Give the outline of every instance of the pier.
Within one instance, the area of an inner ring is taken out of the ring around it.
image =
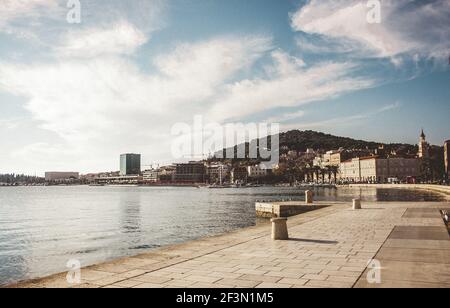
[[[271,239],[271,222],[222,235],[158,249],[138,256],[125,258],[81,269],[81,284],[68,284],[64,273],[16,284],[9,287],[76,288],[266,288],[370,288],[395,287],[441,287],[450,288],[450,238],[441,211],[450,209],[450,202],[377,202],[362,204],[362,210],[353,210],[351,204],[336,204],[288,218],[289,240],[277,241]],[[374,271],[380,281],[372,281]],[[374,260],[378,262],[380,266],[373,268]]]

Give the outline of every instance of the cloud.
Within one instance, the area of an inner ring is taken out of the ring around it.
[[[149,36],[152,32],[162,29],[165,25],[165,14],[167,5],[165,0],[135,0],[131,1],[115,0],[102,1],[96,0],[81,0],[81,24],[71,24],[67,22],[67,14],[71,11],[67,6],[68,0],[1,0],[0,5],[0,31],[9,35],[14,38],[24,40],[29,44],[33,43],[37,47],[51,48],[55,46],[61,47],[62,42],[66,45],[67,53],[80,50],[86,54],[86,49],[93,48],[95,52],[102,43],[107,47],[111,47],[113,51],[118,48],[124,49],[135,44],[142,44],[143,35]],[[117,41],[113,33],[119,34],[122,41]],[[96,33],[100,31],[105,33]]]
[[[9,22],[13,21],[19,18],[27,17],[28,18],[37,17],[44,13],[46,10],[54,8],[57,6],[58,0],[2,0],[0,3],[0,27],[5,26]]]
[[[64,13],[60,4],[61,0],[2,0],[0,3],[0,32],[22,40],[40,42],[39,33],[44,24],[42,19],[52,20]]]
[[[301,110],[299,111],[293,112],[280,114],[280,115],[270,117],[265,120],[266,123],[283,123],[301,118],[305,115],[305,112]]]
[[[56,59],[50,63],[20,64],[0,61],[0,90],[25,98],[26,102],[25,107],[42,128],[58,134],[64,142],[59,145],[52,145],[56,152],[61,152],[61,157],[67,157],[67,152],[84,153],[84,159],[90,159],[82,165],[96,167],[103,166],[105,155],[115,160],[115,155],[128,151],[157,154],[163,149],[170,150],[171,126],[178,122],[192,120],[192,114],[203,114],[209,100],[213,99],[220,91],[221,87],[236,76],[239,72],[248,68],[266,51],[272,47],[270,38],[246,36],[241,38],[223,37],[197,43],[181,44],[172,51],[155,59],[156,72],[150,73],[143,72],[132,58],[122,57],[123,50],[118,49],[119,53],[105,56],[100,49],[89,57],[75,57],[80,50],[70,56]],[[37,158],[46,146],[38,142],[38,145],[24,150]],[[109,32],[98,30],[95,34],[108,36]],[[63,153],[56,149],[64,149]]]
[[[357,47],[358,44],[353,41],[348,40],[343,38],[339,39],[323,36],[317,35],[310,35],[304,34],[296,37],[295,40],[297,46],[302,53],[323,54],[348,53],[356,54],[360,51]]]
[[[448,30],[450,26],[450,2],[446,0],[424,1],[398,0],[381,0],[382,23],[378,24],[369,24],[366,17],[369,10],[366,1],[344,0],[311,0],[291,16],[291,23],[294,30],[310,34],[320,35],[329,38],[342,40],[348,48],[350,41],[354,44],[354,50],[363,50],[366,56],[395,58],[406,54],[411,57],[417,55],[428,58],[437,57],[447,57],[450,49],[450,34]]]
[[[401,107],[402,105],[399,101],[396,102],[392,104],[386,105],[380,108],[377,113],[381,113],[397,109]]]
[[[289,65],[284,61],[280,62],[279,57],[275,53],[273,70],[280,74],[264,79],[246,79],[227,86],[223,95],[215,104],[210,111],[209,116],[219,121],[248,116],[255,113],[282,107],[294,107],[338,96],[348,92],[369,88],[375,85],[376,81],[367,78],[351,77],[356,65],[349,63],[343,63],[327,62],[304,68],[299,66],[297,61],[292,59]]]
[[[178,97],[184,100],[187,94],[190,98],[190,93],[196,93],[196,99],[204,99],[216,94],[219,86],[233,78],[235,74],[242,70],[247,69],[266,52],[271,49],[271,39],[266,37],[257,36],[237,37],[228,37],[216,38],[203,42],[192,44],[185,43],[178,46],[170,53],[156,58],[155,64],[173,89],[168,89],[164,91],[173,98]],[[172,79],[176,84],[171,83]]]
[[[123,20],[115,24],[102,28],[92,28],[77,30],[70,30],[65,36],[61,45],[55,48],[55,52],[60,56],[69,57],[79,57],[90,58],[100,56],[115,54],[133,54],[137,48],[141,46],[147,42],[148,38],[145,34],[128,22]]]
[[[332,130],[338,127],[342,127],[358,125],[367,120],[378,115],[400,108],[402,105],[399,101],[394,103],[385,105],[377,109],[369,111],[365,113],[361,113],[347,116],[343,117],[338,117],[315,122],[303,123],[298,122],[293,124],[285,124],[281,126],[282,131],[287,131],[293,129],[307,129],[328,130]]]

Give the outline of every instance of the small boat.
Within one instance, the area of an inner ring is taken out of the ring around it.
[[[207,187],[210,189],[219,189],[232,188],[232,186],[230,185],[211,185]]]

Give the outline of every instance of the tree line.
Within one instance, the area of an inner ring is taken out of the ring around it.
[[[23,174],[0,174],[0,183],[9,184],[17,184],[15,183],[29,184],[44,183],[45,179],[41,177],[25,175]]]

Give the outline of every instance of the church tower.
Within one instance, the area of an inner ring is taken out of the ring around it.
[[[426,159],[429,157],[429,146],[426,140],[426,136],[423,129],[422,128],[422,132],[420,136],[419,147],[419,152],[418,154],[419,158]]]

